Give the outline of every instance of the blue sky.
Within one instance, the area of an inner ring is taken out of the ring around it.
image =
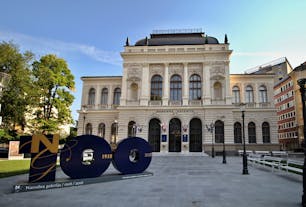
[[[82,83],[80,77],[84,76],[107,75],[122,75],[122,62],[119,54],[122,50],[127,36],[130,40],[133,45],[137,40],[149,35],[155,29],[184,29],[201,28],[207,35],[216,37],[220,42],[224,42],[224,34],[228,35],[230,47],[233,51],[230,67],[231,73],[241,73],[250,68],[263,64],[281,57],[287,57],[292,66],[296,67],[306,60],[306,1],[302,0],[215,0],[211,1],[203,0],[110,0],[27,0],[1,0],[0,5],[2,9],[0,13],[0,41],[7,41],[11,40],[19,46],[21,50],[30,50],[36,54],[38,58],[46,54],[53,53],[65,59],[75,77],[77,90],[74,94],[76,98],[73,104],[72,109],[74,120],[78,117],[76,110],[80,108]]]

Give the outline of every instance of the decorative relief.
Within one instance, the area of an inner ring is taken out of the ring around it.
[[[129,68],[141,68],[142,66],[142,64],[136,63],[124,63],[123,66]]]
[[[160,74],[161,75],[162,74],[164,69],[164,65],[162,64],[152,64],[151,66],[150,64],[150,69],[149,69],[151,74]]]
[[[216,75],[225,75],[225,70],[224,66],[212,66],[214,67],[210,68],[210,72],[211,76]]]
[[[182,74],[183,72],[183,64],[170,64],[169,67],[169,73],[172,74]]]
[[[126,80],[130,83],[131,82],[139,82],[142,80],[138,77],[132,76],[134,77],[130,77]]]
[[[188,69],[193,70],[198,70],[202,69],[202,64],[200,63],[190,63],[192,64],[188,64],[187,68],[188,66]]]
[[[213,75],[213,77],[212,75],[210,79],[212,80],[221,81],[219,80],[223,80],[226,78],[224,76],[218,75]]]
[[[201,69],[203,69],[203,65],[200,63],[196,63],[192,64],[188,64],[188,72],[189,76],[193,74],[197,74],[201,76],[203,70]]]
[[[141,74],[141,70],[138,68],[132,68],[134,69],[129,69],[127,74],[128,78],[129,79],[133,77],[140,78]]]

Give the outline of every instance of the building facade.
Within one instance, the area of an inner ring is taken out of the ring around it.
[[[283,81],[278,84],[274,86],[275,100],[275,107],[277,108],[278,122],[278,135],[279,141],[282,146],[282,149],[287,150],[291,150],[295,149],[299,147],[298,136],[298,131],[296,125],[296,110],[294,90],[294,86],[292,78],[288,75]]]
[[[205,152],[210,153],[213,144],[217,152],[222,150],[223,144],[225,144],[226,150],[235,152],[242,148],[242,130],[241,105],[245,105],[245,137],[248,150],[279,150],[277,134],[277,123],[276,110],[273,103],[273,93],[274,75],[240,74],[230,75],[230,56],[232,52],[229,48],[227,37],[225,37],[225,42],[221,43],[214,37],[205,36],[201,31],[185,31],[155,31],[149,37],[137,41],[134,45],[130,45],[128,39],[121,55],[123,59],[123,75],[119,77],[96,76],[92,77],[82,77],[83,82],[82,97],[82,108],[79,112],[78,129],[78,135],[85,134],[93,134],[103,137],[113,145],[128,136],[138,136],[148,140],[154,152],[178,152],[182,153],[195,152]]]
[[[293,93],[295,97],[295,103],[296,116],[295,118],[297,135],[299,147],[301,148],[302,141],[303,141],[305,137],[304,132],[304,127],[303,110],[300,89],[299,85],[297,83],[298,80],[304,78],[306,78],[306,62],[305,62],[300,65],[292,70],[289,74],[290,78],[291,77],[293,84]]]

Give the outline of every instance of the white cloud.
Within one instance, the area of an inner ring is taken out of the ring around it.
[[[70,43],[57,40],[37,37],[35,37],[23,34],[11,32],[6,32],[0,31],[0,40],[7,41],[11,41],[11,40],[15,43],[19,45],[22,50],[29,50],[39,55],[44,55],[48,53],[52,53],[60,56],[67,53],[80,53],[100,62],[116,65],[121,65],[121,60],[119,52],[101,50],[93,46],[89,45],[74,43]]]

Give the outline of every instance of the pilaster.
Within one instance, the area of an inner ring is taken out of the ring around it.
[[[183,66],[184,67],[184,71],[183,76],[184,76],[183,83],[183,105],[188,105],[188,98],[189,100],[188,95],[189,97],[188,90],[189,86],[188,77],[188,72],[187,63],[184,63]]]
[[[169,101],[169,63],[166,63],[165,66],[164,74],[163,87],[163,93],[162,104],[163,106],[167,106]]]
[[[149,79],[149,65],[147,64],[143,64],[142,71],[141,89],[140,105],[142,106],[146,106],[148,105],[149,93],[149,89],[148,85]]]
[[[121,92],[120,103],[121,106],[125,106],[126,105],[127,95],[127,76],[126,72],[127,74],[127,69],[123,64],[124,68],[123,69],[122,84]]]

